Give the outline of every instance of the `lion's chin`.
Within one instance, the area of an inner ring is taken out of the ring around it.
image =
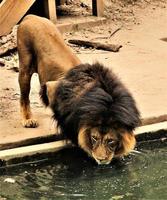
[[[95,155],[92,153],[91,157],[95,160],[98,165],[106,165],[110,164],[113,157],[113,155],[110,159],[106,160],[101,160],[97,159]]]
[[[111,163],[111,160],[103,160],[101,161],[96,158],[91,151],[91,150],[86,149],[82,149],[87,153],[88,156],[94,160],[95,160],[98,165],[107,165]]]
[[[108,165],[112,162],[110,161],[100,161],[94,158],[97,164],[100,165]]]

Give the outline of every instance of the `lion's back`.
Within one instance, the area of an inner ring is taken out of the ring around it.
[[[44,48],[46,48],[46,44],[49,44],[49,42],[53,42],[53,38],[58,41],[61,40],[61,36],[56,26],[49,20],[43,17],[41,17],[33,15],[27,15],[20,24],[18,28],[17,34],[18,44],[18,49],[19,47],[19,43],[24,43],[24,45],[31,46],[35,49],[35,48],[38,50]]]

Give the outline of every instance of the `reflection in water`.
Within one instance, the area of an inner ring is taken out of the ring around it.
[[[151,150],[144,150],[144,153],[132,155],[123,161],[116,161],[108,166],[98,166],[75,149],[63,150],[51,161],[38,164],[32,164],[23,167],[9,168],[1,172],[0,181],[0,198],[15,200],[25,200],[29,199],[33,200],[76,199],[93,199],[99,200],[103,199],[112,200],[128,199],[132,200],[141,199],[167,199],[166,190],[166,186],[167,170],[166,166],[167,162],[166,151],[167,153],[167,147]],[[3,182],[6,177],[10,177],[16,180],[15,184]]]

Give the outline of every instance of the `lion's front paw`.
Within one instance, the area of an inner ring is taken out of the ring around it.
[[[38,127],[39,124],[38,124],[37,120],[33,119],[27,119],[22,121],[22,125],[26,128],[34,128]]]

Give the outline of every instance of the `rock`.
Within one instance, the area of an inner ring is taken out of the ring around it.
[[[15,183],[16,182],[15,179],[11,178],[7,178],[3,181],[6,182],[11,183]]]

